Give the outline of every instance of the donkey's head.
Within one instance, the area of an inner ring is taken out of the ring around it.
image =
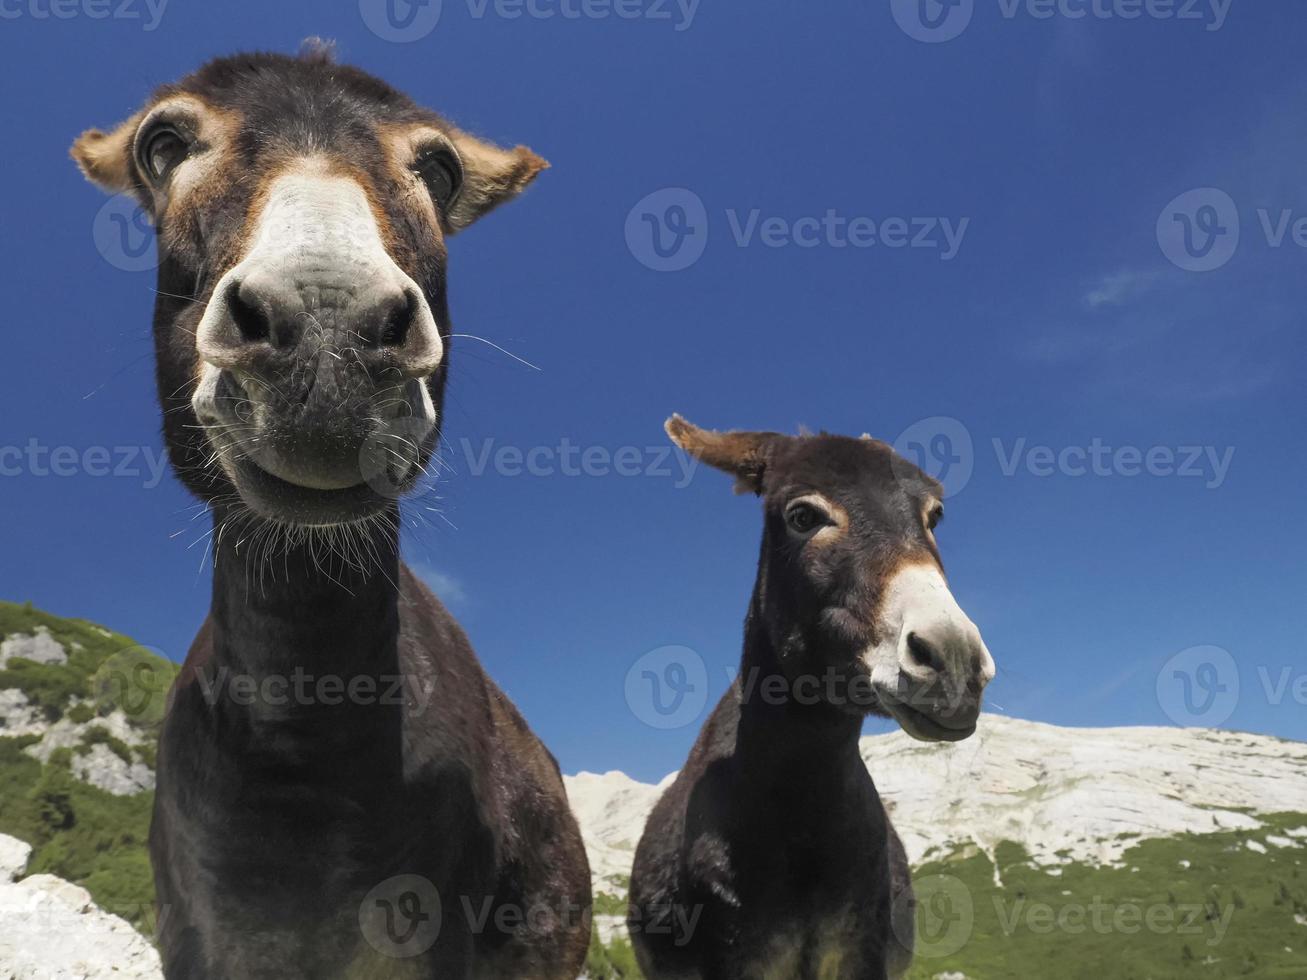
[[[170,457],[183,482],[207,500],[238,501],[262,517],[292,525],[327,525],[360,520],[385,509],[415,482],[436,440],[449,337],[445,238],[520,192],[547,164],[523,147],[506,151],[470,136],[365,72],[334,64],[328,51],[315,47],[299,58],[255,53],[220,59],[154,94],[143,108],[111,132],[89,130],[75,142],[71,153],[89,179],[110,192],[134,194],[156,225],[160,263],[154,326],[158,384]]]
[[[922,740],[960,740],[974,732],[984,689],[995,673],[994,663],[977,628],[956,603],[945,581],[934,531],[943,514],[941,485],[881,441],[826,435],[791,437],[769,432],[711,432],[673,416],[667,423],[668,435],[687,452],[737,478],[737,489],[758,494],[764,501],[765,524],[754,607],[794,696],[819,697],[847,710],[893,716],[907,733]]]

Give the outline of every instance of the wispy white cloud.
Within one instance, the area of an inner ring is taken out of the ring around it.
[[[1152,288],[1161,276],[1156,270],[1122,270],[1103,277],[1083,297],[1083,303],[1093,310],[1105,306],[1118,306],[1139,297]]]
[[[416,575],[424,581],[444,604],[452,609],[465,609],[469,604],[469,595],[462,582],[453,575],[425,564],[410,562],[410,567]]]

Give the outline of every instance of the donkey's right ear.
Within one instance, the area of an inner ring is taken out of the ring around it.
[[[139,112],[108,133],[98,129],[88,129],[77,138],[70,149],[70,154],[88,180],[110,194],[122,193],[135,189],[139,183],[133,157],[133,144],[136,132],[144,114]]]
[[[768,456],[776,441],[785,437],[773,432],[745,432],[737,431],[721,432],[699,428],[675,413],[665,422],[665,430],[674,443],[687,453],[707,464],[736,477],[736,492],[760,493]]]

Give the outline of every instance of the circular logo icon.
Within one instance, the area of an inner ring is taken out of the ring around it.
[[[106,658],[91,678],[91,692],[98,712],[105,715],[119,709],[129,717],[139,722],[152,722],[162,719],[170,690],[181,669],[160,651],[150,647],[136,646],[118,652]]]
[[[897,24],[910,38],[925,43],[942,43],[958,37],[970,24],[974,11],[974,0],[890,0],[893,16]]]
[[[894,442],[893,446],[898,455],[936,479],[944,486],[946,499],[960,493],[970,481],[974,467],[974,446],[969,430],[959,420],[949,417],[937,416],[918,421],[904,430]],[[911,478],[912,474],[904,467],[900,477]]]
[[[129,272],[138,272],[156,269],[159,263],[154,229],[148,214],[135,198],[127,194],[116,194],[103,204],[93,220],[93,236],[97,249],[105,260],[118,269]]]
[[[625,698],[632,712],[641,721],[654,729],[667,730],[682,728],[697,721],[707,704],[708,690],[707,668],[702,658],[693,650],[685,646],[669,645],[652,650],[642,656],[628,671],[625,680]]]
[[[421,955],[434,944],[440,933],[442,909],[439,894],[433,883],[421,875],[401,874],[383,881],[368,893],[359,908],[359,927],[367,943],[379,953],[392,958],[405,958]]]
[[[442,0],[359,0],[359,12],[366,26],[377,36],[385,41],[404,43],[418,41],[430,35],[439,22],[442,11]]]
[[[1183,270],[1194,272],[1210,272],[1225,266],[1235,254],[1240,240],[1240,218],[1236,203],[1228,193],[1216,188],[1198,188],[1180,195],[1167,204],[1158,218],[1156,232],[1160,248],[1169,261]]]
[[[1208,645],[1191,647],[1175,655],[1164,665],[1157,678],[1157,696],[1160,707],[1172,722],[1183,727],[1218,727],[1232,716],[1239,700],[1240,682],[1238,667],[1232,655],[1223,648]]]
[[[907,940],[916,957],[930,959],[953,955],[963,948],[973,934],[975,915],[974,902],[970,891],[961,880],[953,876],[940,874],[913,880],[912,888],[915,892],[915,917],[895,914],[893,920],[896,932],[910,928],[914,930],[914,936],[900,936],[900,942]]]
[[[421,450],[433,430],[430,422],[412,416],[388,420],[365,439],[359,451],[360,472],[365,483],[379,495],[393,499],[399,498],[412,486],[414,469],[419,465]]]
[[[708,215],[702,199],[694,192],[684,188],[666,188],[646,196],[632,208],[626,219],[625,236],[629,251],[641,264],[654,271],[669,272],[681,271],[695,264],[703,254],[708,240]]]

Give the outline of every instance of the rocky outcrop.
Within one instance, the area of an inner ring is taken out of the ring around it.
[[[25,753],[43,763],[48,763],[54,752],[60,749],[69,749],[72,753],[70,769],[77,778],[115,795],[130,795],[155,788],[154,771],[135,754],[125,759],[104,743],[94,739],[105,735],[129,750],[145,744],[147,739],[120,710],[107,715],[79,723],[66,715],[55,723],[41,722],[40,727],[32,726],[29,732],[0,730],[7,734],[40,734],[40,740],[24,749]],[[1,695],[21,692],[0,692]]]
[[[48,727],[48,723],[40,709],[32,704],[20,689],[0,689],[0,737],[13,737],[44,733]]]
[[[67,654],[63,646],[52,637],[45,626],[37,626],[33,634],[15,634],[7,637],[0,644],[0,668],[4,668],[11,658],[21,658],[44,664],[62,664],[67,662]]]
[[[155,773],[140,760],[127,761],[103,744],[93,744],[84,751],[73,755],[70,766],[73,775],[91,785],[116,795],[131,795],[155,788]]]
[[[12,837],[0,836],[0,974],[9,980],[162,980],[159,958],[153,946],[124,919],[95,907],[87,890],[51,875],[41,874],[22,877],[31,848]]]

